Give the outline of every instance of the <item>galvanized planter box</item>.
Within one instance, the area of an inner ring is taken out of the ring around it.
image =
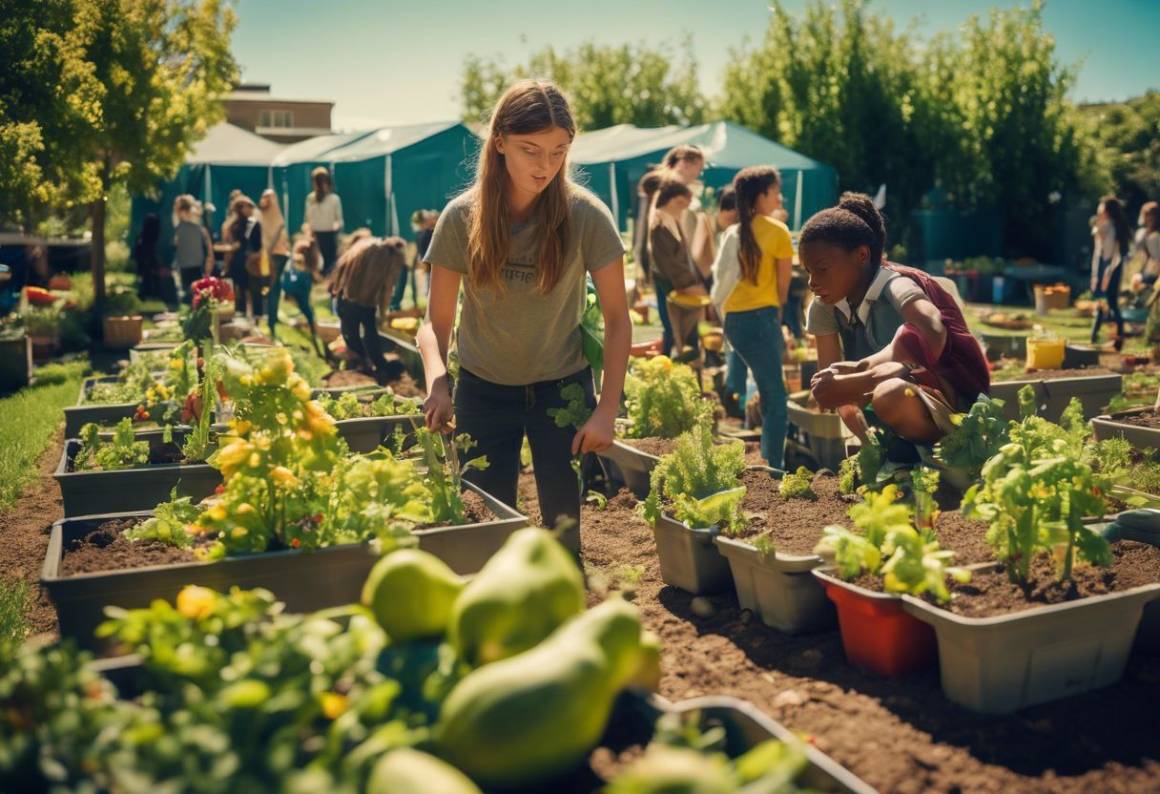
[[[1078,397],[1083,405],[1084,417],[1090,419],[1100,414],[1113,397],[1122,393],[1122,375],[1114,373],[1103,375],[1081,375],[1078,369],[1076,377],[1058,378],[1048,380],[1036,379],[1033,374],[1020,380],[991,383],[990,396],[1004,400],[1004,414],[1007,419],[1019,420],[1018,392],[1024,386],[1030,384],[1035,388],[1037,405],[1039,409],[1039,415],[1057,423],[1072,397]]]
[[[65,408],[65,438],[78,438],[81,427],[89,422],[106,423],[114,423],[125,417],[132,418],[140,401],[129,403],[105,404],[89,404],[85,402],[92,387],[99,383],[115,383],[120,379],[115,376],[102,376],[104,377],[87,378],[82,381],[76,405]]]
[[[814,460],[818,468],[826,468],[836,472],[846,455],[846,439],[852,436],[836,413],[825,413],[806,407],[809,391],[792,394],[787,403],[789,427],[787,442]]]
[[[207,464],[152,464],[135,468],[101,471],[73,471],[73,461],[81,445],[78,439],[69,439],[65,443],[54,477],[60,487],[65,517],[142,510],[150,510],[169,499],[171,492],[175,487],[179,496],[189,496],[195,501],[209,496],[222,481],[220,471]],[[166,446],[175,447],[181,442],[165,446],[160,437],[162,431],[145,431],[153,438],[150,445],[159,449]],[[182,437],[175,433],[175,439]]]
[[[1095,417],[1092,421],[1094,437],[1098,441],[1119,437],[1127,439],[1134,448],[1142,450],[1151,449],[1160,449],[1160,428],[1143,427],[1125,423],[1123,419],[1153,411],[1151,407],[1141,407]]]
[[[610,478],[618,485],[623,484],[639,499],[645,499],[649,494],[651,473],[659,461],[659,457],[636,449],[629,444],[619,440],[614,440],[613,445],[606,450],[596,454],[608,464]]]
[[[972,710],[985,713],[1005,713],[1110,685],[1121,679],[1145,604],[1160,596],[1160,582],[1123,591],[983,618],[965,618],[909,595],[902,596],[904,611],[934,628],[938,643],[942,686],[947,698]]]
[[[131,512],[62,519],[53,525],[40,583],[56,607],[61,638],[73,638],[86,647],[94,647],[94,630],[104,619],[104,607],[144,608],[157,598],[172,600],[184,585],[195,584],[226,592],[231,586],[268,589],[293,612],[306,612],[358,602],[363,584],[377,558],[370,544],[350,544],[315,550],[283,550],[206,562],[194,562],[64,576],[61,572],[65,546],[110,519],[148,519],[150,512]],[[527,526],[527,518],[467,482],[464,487],[479,494],[497,518],[488,522],[416,531],[420,548],[441,558],[459,574],[476,573],[515,529]]]

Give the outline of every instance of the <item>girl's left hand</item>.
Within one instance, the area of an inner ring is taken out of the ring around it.
[[[596,410],[575,435],[572,445],[572,455],[585,454],[591,452],[601,452],[611,447],[614,436],[614,418]]]

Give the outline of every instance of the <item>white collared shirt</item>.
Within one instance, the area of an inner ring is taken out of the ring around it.
[[[901,313],[903,308],[914,300],[925,297],[925,293],[914,280],[881,267],[855,311],[845,299],[830,307],[815,299],[807,309],[806,330],[814,335],[843,334],[857,324],[859,339],[844,340],[843,344],[854,341],[856,349],[843,350],[843,355],[850,360],[855,360],[878,351],[888,344],[903,321]]]

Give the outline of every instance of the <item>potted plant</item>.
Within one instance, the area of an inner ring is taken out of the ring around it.
[[[625,484],[639,498],[646,498],[650,487],[650,473],[657,464],[661,454],[673,448],[674,440],[704,421],[713,421],[714,403],[704,399],[697,374],[687,365],[675,363],[667,356],[662,355],[651,358],[633,360],[625,387],[627,421],[621,425],[623,440],[615,440],[611,449],[598,454],[611,465],[613,479]]]
[[[31,342],[34,358],[39,359],[50,358],[58,353],[61,345],[60,338],[60,325],[61,321],[60,310],[53,305],[42,306],[36,305],[30,305],[22,314],[25,327]]]
[[[729,564],[713,542],[724,528],[740,526],[744,520],[740,509],[746,488],[738,482],[745,467],[744,446],[741,442],[714,444],[710,426],[703,422],[676,439],[674,450],[660,458],[650,474],[651,486],[641,508],[642,515],[653,527],[662,579],[667,583],[697,595],[722,592],[730,588],[732,581]]]
[[[934,635],[928,626],[903,611],[901,593],[931,593],[940,601],[950,597],[945,581],[948,575],[960,580],[969,580],[970,572],[946,566],[953,553],[941,549],[932,532],[916,529],[908,506],[897,502],[899,490],[893,483],[878,493],[867,493],[867,501],[849,511],[856,530],[834,525],[826,527],[817,552],[835,565],[811,571],[824,585],[827,595],[836,605],[843,647],[849,661],[884,676],[908,675],[933,663],[936,655]]]
[[[1160,549],[1124,541],[1111,544],[1089,520],[1106,512],[1105,497],[1118,475],[1105,450],[1091,449],[1077,400],[1072,402],[1062,427],[1031,414],[1010,430],[1010,440],[983,466],[982,479],[964,496],[963,511],[989,522],[987,537],[997,563],[973,567],[971,587],[955,586],[955,600],[903,597],[904,611],[934,628],[938,640],[943,689],[950,699],[979,712],[1005,712],[1106,685],[1120,678],[1145,604],[1160,595],[1160,585],[1137,569],[1155,565]]]
[[[140,302],[133,291],[122,288],[110,292],[103,307],[103,340],[106,347],[113,349],[128,349],[142,341],[143,325],[144,319],[140,312]]]
[[[32,343],[26,329],[18,324],[0,324],[0,393],[16,391],[28,385],[32,371]]]

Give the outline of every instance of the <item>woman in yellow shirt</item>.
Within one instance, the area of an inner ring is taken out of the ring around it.
[[[740,277],[725,303],[725,334],[734,350],[751,371],[759,393],[763,418],[761,448],[762,456],[770,467],[784,467],[784,448],[787,429],[787,395],[782,370],[783,340],[780,321],[780,308],[786,304],[790,285],[793,251],[790,233],[786,225],[770,216],[782,206],[780,173],[773,166],[756,166],[740,170],[733,181],[738,211],[738,259]]]

